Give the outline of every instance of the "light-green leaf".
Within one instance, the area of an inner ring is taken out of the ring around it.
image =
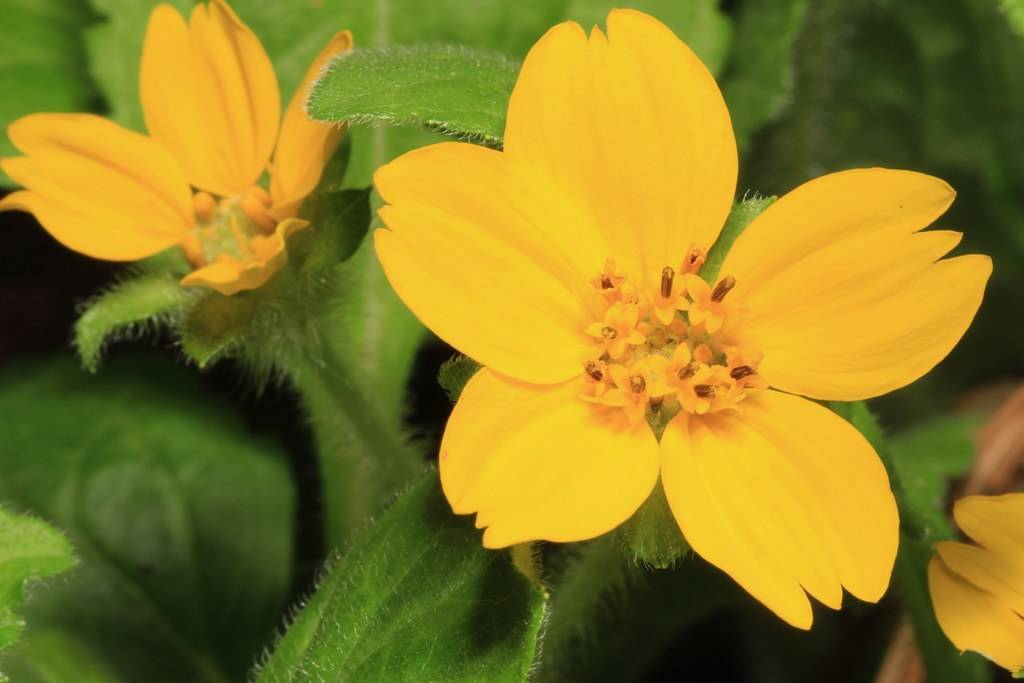
[[[83,29],[93,18],[84,0],[33,0],[29,2],[5,2],[1,4],[0,42],[3,46],[3,55],[0,59],[0,109],[0,157],[14,156],[15,150],[6,135],[6,126],[21,116],[37,112],[70,112],[87,110],[96,93],[86,71],[83,43],[80,36]],[[8,179],[0,169],[0,184],[9,184]]]
[[[277,443],[248,434],[240,418],[204,394],[191,372],[170,363],[118,358],[97,376],[85,374],[68,358],[24,363],[0,370],[0,501],[51,521],[67,531],[81,564],[68,580],[34,593],[24,612],[28,624],[23,641],[0,661],[0,670],[24,670],[35,658],[53,662],[52,670],[73,671],[75,667],[55,665],[71,656],[104,662],[121,680],[160,683],[242,681],[279,623],[291,583],[294,488]],[[74,676],[47,680],[68,683],[82,681]]]
[[[436,46],[381,48],[355,51],[335,61],[315,86],[308,102],[308,109],[313,118],[325,121],[393,125],[419,125],[446,135],[498,147],[501,143],[509,94],[517,76],[519,64],[500,54],[452,46]]]
[[[258,683],[329,680],[391,683],[395,681],[524,681],[536,653],[538,636],[544,616],[545,596],[540,589],[517,572],[506,553],[483,549],[479,533],[468,518],[454,515],[442,496],[436,472],[429,472],[395,502],[330,570],[286,633],[257,679]]]
[[[25,598],[26,585],[39,579],[61,573],[75,565],[75,559],[70,544],[62,534],[41,520],[14,514],[0,507],[0,649],[5,648],[20,637],[25,622],[13,611],[20,607]]]
[[[1024,1],[1020,0],[999,0],[999,5],[1007,20],[1015,32],[1019,35],[1024,36]]]

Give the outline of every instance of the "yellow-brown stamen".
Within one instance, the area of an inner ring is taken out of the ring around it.
[[[679,369],[677,374],[680,380],[684,380],[688,379],[694,375],[698,369],[698,365],[694,362],[690,362],[685,366]]]
[[[660,290],[661,296],[664,298],[668,298],[671,296],[674,276],[674,270],[670,267],[665,267],[662,272]]]
[[[584,365],[584,369],[587,375],[591,377],[595,381],[599,382],[603,380],[603,374],[599,368],[597,363],[593,361],[587,361]]]
[[[609,326],[605,326],[601,331],[602,336],[606,339],[610,340],[614,340],[618,336],[618,332],[613,328]]]
[[[642,394],[646,389],[646,381],[642,375],[630,375],[629,380],[630,389],[633,393]]]
[[[751,375],[755,374],[755,370],[746,364],[732,369],[729,375],[734,379],[739,380]]]
[[[715,395],[715,387],[710,385],[694,385],[694,391],[696,395],[702,398],[713,398]]]
[[[711,295],[712,302],[721,302],[725,297],[736,285],[735,277],[727,276],[722,278],[715,287]]]

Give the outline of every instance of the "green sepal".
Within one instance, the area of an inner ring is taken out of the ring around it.
[[[691,549],[671,511],[662,486],[659,482],[649,497],[630,519],[620,526],[616,533],[626,553],[635,561],[656,569],[667,569],[673,567],[689,553]]]
[[[453,514],[442,493],[436,471],[429,471],[399,497],[326,573],[315,593],[305,604],[258,675],[256,683],[274,683],[307,679],[311,671],[321,680],[373,682],[410,681],[524,681],[533,664],[546,607],[546,593],[516,570],[506,553],[482,548],[480,534],[469,518]]]
[[[252,321],[256,305],[256,297],[244,292],[231,296],[225,296],[217,292],[210,292],[191,309],[180,330],[182,349],[201,369],[206,367],[221,357],[228,355],[234,346],[239,343]]]
[[[61,533],[41,520],[25,516],[19,516],[0,507],[0,649],[7,647],[19,638],[26,623],[13,611],[24,603],[26,584],[67,571],[77,563],[69,542]]]
[[[457,354],[443,363],[438,372],[438,382],[453,404],[457,402],[466,384],[482,367],[478,362],[463,354]]]
[[[149,264],[129,272],[86,303],[82,308],[74,330],[75,343],[82,365],[92,373],[98,369],[104,347],[111,341],[134,338],[165,325],[172,325],[180,320],[189,307],[197,298],[199,293],[182,287],[180,283],[181,273],[176,267],[168,268],[168,264],[175,264],[176,260],[170,258],[159,261],[158,269],[150,269]]]
[[[763,197],[755,196],[743,199],[735,203],[718,238],[710,248],[705,263],[700,272],[700,276],[706,281],[710,283],[714,282],[729,250],[735,241],[755,218],[776,200],[775,196]]]
[[[334,61],[313,88],[308,105],[310,116],[320,121],[385,124],[395,126],[422,126],[448,136],[475,141],[500,148],[509,96],[519,71],[519,63],[500,54],[455,46],[433,45],[429,46],[381,48],[357,50]]]

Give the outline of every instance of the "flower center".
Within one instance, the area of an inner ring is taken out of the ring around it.
[[[607,261],[602,272],[590,281],[594,320],[584,330],[593,343],[590,357],[584,362],[582,399],[596,405],[624,411],[633,424],[645,418],[653,425],[681,410],[696,414],[736,408],[749,392],[768,386],[756,371],[761,355],[740,343],[738,329],[743,309],[730,300],[729,294],[736,286],[735,277],[722,277],[712,286],[697,275],[706,258],[703,250],[692,246],[678,267],[666,266],[656,287],[645,292],[616,270],[614,260]]]
[[[268,233],[272,232],[277,223],[268,210],[272,200],[263,188],[255,186],[240,195],[218,199],[205,192],[198,192],[192,197],[196,219],[192,232],[186,239],[184,246],[188,259],[194,266],[199,267],[224,259],[246,260],[253,258]]]

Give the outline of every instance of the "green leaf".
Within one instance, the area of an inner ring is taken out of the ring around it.
[[[710,249],[705,263],[700,272],[701,277],[710,282],[714,282],[717,278],[722,264],[731,246],[739,236],[756,217],[777,199],[773,197],[761,197],[756,195],[750,199],[745,198],[734,204],[723,228],[717,239]]]
[[[479,533],[468,518],[454,515],[442,496],[436,472],[429,472],[395,502],[329,571],[284,636],[257,678],[258,683],[322,680],[373,682],[414,681],[524,681],[533,661],[544,616],[545,594],[516,570],[505,553],[483,549]]]
[[[333,62],[315,86],[308,102],[308,109],[312,117],[323,121],[380,124],[396,126],[419,125],[447,135],[498,147],[501,143],[509,95],[518,73],[519,64],[499,54],[459,47],[439,46],[380,48],[355,51]]]
[[[371,224],[370,189],[332,189],[315,193],[303,204],[303,216],[313,224],[314,230],[301,232],[296,237],[297,244],[289,246],[289,257],[302,261],[302,267],[310,277],[317,277],[322,270],[332,268],[352,257],[361,245]],[[305,247],[299,240],[307,240]]]
[[[964,417],[939,419],[896,436],[886,442],[876,419],[862,402],[830,405],[862,432],[880,454],[887,468],[900,513],[901,525],[900,545],[893,574],[893,584],[911,617],[918,647],[924,658],[930,681],[937,683],[981,683],[991,680],[990,670],[983,658],[973,653],[960,654],[944,635],[935,618],[927,582],[927,566],[934,553],[933,543],[954,538],[953,530],[942,511],[950,480],[966,471],[972,461],[974,451],[970,436],[977,423],[976,418]]]
[[[92,373],[97,370],[105,345],[112,341],[137,338],[152,329],[165,324],[169,325],[179,320],[188,306],[196,299],[197,291],[183,288],[176,273],[164,271],[142,272],[137,271],[115,282],[104,291],[90,299],[82,308],[81,314],[75,325],[75,343],[83,366]]]
[[[740,4],[736,22],[733,46],[722,79],[723,93],[728,105],[739,149],[745,149],[750,136],[782,111],[789,102],[793,92],[793,45],[804,18],[808,0],[747,0]]]
[[[122,681],[100,657],[97,653],[70,633],[57,629],[33,629],[30,638],[18,646],[16,656],[9,657],[2,664],[4,673],[17,683],[121,683]]]
[[[84,374],[68,359],[25,362],[0,370],[0,438],[5,454],[0,460],[0,501],[40,516],[66,530],[81,562],[71,579],[34,594],[24,613],[28,624],[24,640],[0,662],[0,670],[23,670],[35,660],[51,662],[50,670],[74,671],[70,658],[104,662],[119,680],[161,683],[242,681],[279,623],[291,584],[294,489],[278,443],[250,435],[239,417],[204,394],[191,372],[168,363],[135,358],[114,360],[98,377]],[[52,676],[49,680],[77,683],[81,678]]]
[[[81,31],[93,18],[84,0],[34,0],[30,2],[4,2],[2,6],[3,20],[0,24],[0,42],[4,47],[3,58],[0,62],[0,93],[0,157],[14,156],[17,152],[6,136],[6,127],[17,118],[34,112],[71,112],[88,110],[96,95],[95,89],[86,72]],[[10,184],[7,176],[0,169],[0,184]]]
[[[0,507],[0,649],[4,649],[20,637],[25,622],[13,612],[24,602],[26,585],[39,579],[61,573],[71,568],[76,562],[70,545],[63,535],[44,522],[30,517],[18,516]]]
[[[444,362],[441,366],[438,373],[438,382],[453,404],[457,401],[468,381],[483,367],[471,358],[462,354],[458,354]]]
[[[1020,0],[999,0],[999,5],[1009,24],[1018,35],[1024,36],[1024,1]]]

